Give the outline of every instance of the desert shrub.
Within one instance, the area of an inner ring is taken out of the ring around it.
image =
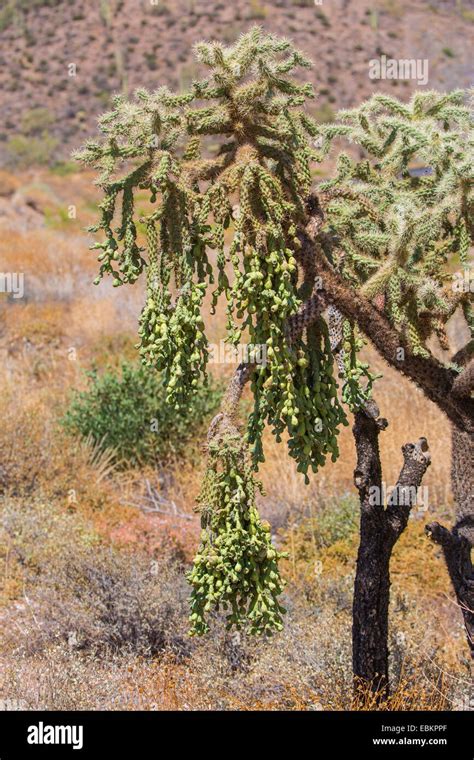
[[[48,165],[52,163],[58,143],[58,140],[45,131],[39,136],[34,136],[14,135],[8,140],[6,148],[9,158],[9,163],[16,167],[28,167],[32,165]]]
[[[51,170],[53,174],[61,177],[68,176],[77,172],[77,167],[74,163],[67,161],[60,161],[54,165]]]
[[[188,589],[182,577],[182,570],[171,562],[159,564],[144,555],[102,546],[91,548],[79,555],[69,541],[68,546],[56,567],[46,569],[38,596],[47,619],[44,623],[44,634],[53,640],[66,640],[71,648],[83,651],[114,653],[127,651],[150,657],[164,650],[171,650],[180,655],[185,655],[190,647],[183,624],[186,620]]]
[[[146,51],[143,55],[144,58],[148,67],[152,71],[156,71],[158,68],[158,62],[156,52],[152,51]]]
[[[7,143],[7,150],[9,157],[9,162],[16,167],[27,167],[31,165],[50,165],[54,164],[55,153],[58,141],[49,131],[55,120],[54,114],[44,107],[40,107],[26,110],[22,116],[19,132],[11,137]]]
[[[34,498],[29,501],[14,497],[8,497],[3,500],[0,521],[0,548],[8,545],[29,581],[33,584],[35,578],[39,578],[46,568],[55,568],[60,564],[68,546],[75,547],[78,556],[87,549],[95,550],[100,544],[100,537],[88,523],[79,519],[74,520],[70,514],[55,509],[47,502]]]
[[[102,374],[93,371],[89,373],[90,385],[86,391],[75,393],[63,420],[66,429],[73,433],[92,438],[95,444],[101,447],[115,449],[118,459],[131,465],[162,461],[184,453],[217,408],[222,394],[220,384],[212,381],[198,389],[187,408],[176,411],[166,400],[162,379],[158,373],[150,371],[143,367],[124,362],[120,373],[108,370]]]
[[[289,553],[289,558],[286,562],[284,572],[286,578],[299,586],[306,599],[323,610],[329,604],[340,611],[350,609],[355,561],[356,557],[359,516],[357,501],[352,495],[347,494],[331,499],[312,510],[311,516],[304,516],[279,532],[283,550]]]
[[[332,501],[324,506],[318,514],[315,529],[315,537],[317,545],[321,548],[331,546],[337,542],[349,538],[355,534],[358,528],[359,514],[359,509],[356,497],[351,494],[346,494],[341,497]]]
[[[348,547],[352,546],[353,540],[357,532],[359,520],[359,510],[357,500],[354,495],[346,493],[340,497],[333,498],[323,503],[309,516],[305,513],[302,519],[294,523],[288,528],[281,531],[281,536],[286,548],[290,549],[298,557],[307,561],[317,550],[318,558],[321,554],[321,551],[342,543]]]
[[[54,116],[47,108],[41,107],[39,108],[30,109],[23,113],[21,124],[21,132],[25,135],[36,135],[41,134],[44,130],[49,128],[54,122]]]
[[[115,548],[100,537],[86,521],[59,510],[50,504],[34,501],[28,505],[18,499],[11,499],[4,507],[0,523],[0,547],[7,545],[21,566],[24,587],[28,600],[21,622],[25,636],[22,640],[8,635],[8,624],[4,633],[4,642],[29,654],[39,653],[56,644],[66,643],[71,650],[110,655],[119,652],[132,652],[146,657],[167,649],[180,656],[187,652],[185,629],[188,591],[179,562],[171,547],[162,547],[158,561],[140,551],[133,552]]]
[[[248,13],[248,18],[256,20],[261,19],[265,19],[267,15],[268,11],[266,7],[256,0],[250,0],[249,6],[250,5]]]
[[[57,6],[65,0],[8,0],[4,7],[0,11],[0,32],[5,30],[13,24],[20,13],[27,13],[30,9],[34,9],[42,7],[53,7]]]
[[[11,25],[13,21],[15,16],[13,7],[10,6],[12,5],[8,5],[0,11],[0,33],[6,29]]]

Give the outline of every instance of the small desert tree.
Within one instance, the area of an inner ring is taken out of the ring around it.
[[[102,171],[98,181],[104,193],[99,224],[92,231],[104,233],[99,248],[100,277],[110,273],[116,286],[135,282],[145,271],[148,295],[140,319],[140,352],[146,365],[163,370],[168,401],[180,409],[205,375],[208,350],[201,311],[209,287],[213,308],[221,296],[227,300],[227,341],[234,345],[245,339],[250,345],[250,361],[238,367],[208,435],[208,467],[199,499],[202,527],[201,545],[189,577],[192,585],[192,633],[201,634],[208,630],[207,612],[221,606],[228,611],[228,626],[246,627],[255,634],[282,629],[281,580],[278,568],[279,553],[271,544],[269,526],[260,520],[255,502],[257,465],[263,461],[262,432],[268,424],[279,441],[285,435],[288,449],[304,479],[338,456],[337,433],[347,422],[334,375],[334,357],[342,383],[342,403],[355,413],[361,492],[363,515],[370,478],[380,470],[376,436],[383,425],[371,396],[373,376],[357,356],[361,346],[357,325],[373,339],[371,321],[373,313],[398,346],[406,346],[405,368],[413,366],[412,377],[427,363],[451,386],[460,373],[457,366],[444,367],[425,353],[429,331],[440,333],[455,305],[450,295],[440,293],[450,257],[465,249],[468,238],[467,195],[459,195],[445,214],[443,203],[451,193],[452,164],[460,160],[446,149],[429,193],[425,179],[416,187],[406,170],[416,151],[409,151],[411,125],[408,118],[394,118],[388,135],[372,136],[369,120],[388,104],[368,105],[370,113],[351,116],[361,123],[319,128],[308,115],[304,103],[313,96],[310,86],[297,83],[295,69],[311,65],[289,42],[253,29],[229,49],[217,43],[196,45],[196,55],[210,73],[186,94],[176,95],[164,87],[152,94],[140,89],[133,103],[115,97],[114,109],[99,120],[104,139],[86,144],[79,159]],[[354,137],[367,131],[367,151],[394,151],[392,166],[381,166],[340,156],[337,176],[317,194],[311,194],[310,162],[319,159],[337,135]],[[418,485],[429,461],[424,442],[406,447],[399,488]],[[382,609],[376,648],[382,647],[382,666],[371,642],[358,641],[368,652],[360,676],[371,681],[386,670],[386,608]],[[439,213],[431,234],[414,250],[412,224],[401,220],[413,212],[407,187],[422,210]],[[430,108],[438,105],[438,120],[465,119],[459,95],[445,99],[431,94]],[[153,209],[140,220],[146,229],[146,249],[139,247],[134,197],[137,191],[148,191]],[[378,532],[383,533],[387,519],[399,522],[397,538],[408,518],[409,502],[400,510],[398,504],[378,508]],[[245,383],[249,382],[255,403],[243,435],[235,415]],[[436,323],[425,330],[424,312],[436,304]],[[387,584],[391,546],[384,554],[380,579]],[[370,602],[358,611],[370,615],[376,597],[369,593]],[[370,552],[363,517],[361,548]],[[258,363],[258,348],[265,345],[267,362]],[[320,150],[314,150],[314,138],[324,141]],[[360,309],[360,303],[370,310],[370,319]],[[426,131],[424,121],[416,133]],[[390,280],[390,298],[385,295]]]

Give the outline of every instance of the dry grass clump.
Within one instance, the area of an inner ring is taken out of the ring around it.
[[[17,500],[9,499],[4,506],[2,518],[2,532],[10,553],[20,565],[24,590],[23,601],[12,621],[23,633],[9,638],[13,630],[6,624],[4,631],[4,646],[28,655],[44,651],[54,644],[68,644],[72,650],[111,654],[126,650],[146,657],[168,648],[176,653],[187,652],[188,643],[178,631],[183,629],[182,622],[186,615],[186,600],[188,593],[183,574],[171,552],[163,552],[157,560],[139,552],[120,551],[109,544],[86,522],[34,500],[28,506]]]
[[[8,357],[21,358],[29,362],[33,370],[31,374],[35,374],[34,365],[42,361],[44,366],[51,365],[52,353],[64,346],[65,326],[69,318],[68,310],[63,304],[49,302],[38,304],[34,303],[14,304],[11,308],[3,310],[2,319],[4,330],[7,337],[5,347]],[[35,375],[38,379],[38,371]]]
[[[118,501],[115,488],[108,477],[114,469],[114,462],[86,442],[72,441],[58,428],[57,417],[61,407],[57,399],[45,397],[45,389],[30,390],[29,395],[21,399],[22,385],[18,385],[16,396],[13,387],[7,386],[0,402],[0,413],[3,423],[0,432],[0,494],[28,497],[39,493],[45,498],[53,498],[64,511],[85,511],[92,514],[100,510],[108,510],[110,519],[110,507]]]
[[[39,229],[21,233],[13,230],[2,230],[0,249],[2,260],[2,271],[20,272],[24,274],[24,292],[27,300],[40,302],[55,301],[70,302],[76,297],[78,290],[86,291],[93,276],[94,266],[93,258],[88,251],[82,236],[71,236],[64,232],[60,232],[49,229]]]
[[[1,168],[0,173],[0,197],[7,197],[12,195],[22,185],[21,180],[11,173]]]

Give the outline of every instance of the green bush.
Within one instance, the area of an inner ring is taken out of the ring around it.
[[[315,532],[315,538],[317,546],[322,548],[331,546],[337,542],[351,537],[357,530],[359,522],[359,507],[358,502],[355,496],[351,494],[346,494],[334,500],[329,503],[324,505],[318,514],[317,521],[317,526]]]
[[[23,113],[21,121],[21,132],[23,135],[32,136],[30,135],[38,136],[54,124],[55,118],[53,114],[46,108],[41,107],[28,110]]]
[[[77,166],[75,163],[66,161],[59,161],[51,167],[51,172],[56,175],[61,177],[68,176],[72,174],[77,173]]]
[[[1,32],[8,28],[12,23],[14,19],[15,14],[14,9],[11,5],[8,5],[0,11],[0,32]]]
[[[210,380],[208,386],[201,386],[190,402],[189,407],[178,412],[166,401],[166,390],[159,374],[134,364],[123,362],[120,374],[111,369],[100,375],[95,371],[89,372],[90,386],[85,392],[75,392],[62,422],[69,432],[91,437],[98,447],[114,449],[119,460],[124,464],[134,465],[167,460],[174,456],[183,454],[186,449],[192,448],[193,439],[199,440],[199,436],[212,414],[218,407],[222,393],[221,385]]]
[[[42,136],[37,137],[20,135],[15,135],[10,138],[7,143],[7,149],[11,164],[15,167],[22,167],[26,168],[32,165],[47,165],[51,164],[56,153],[56,149],[58,144],[58,140],[46,132],[43,132]]]

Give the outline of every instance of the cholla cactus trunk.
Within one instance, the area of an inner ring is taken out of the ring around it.
[[[411,509],[415,502],[417,490],[430,463],[427,440],[423,438],[413,444],[408,442],[402,449],[404,462],[395,488],[387,504],[383,502],[382,477],[378,439],[380,432],[387,427],[387,421],[379,416],[378,408],[372,403],[372,408],[356,411],[353,431],[357,454],[357,464],[354,474],[354,482],[359,492],[361,509],[360,542],[358,553],[353,605],[353,648],[354,704],[356,708],[366,699],[367,686],[375,693],[377,701],[383,702],[389,692],[388,653],[388,620],[390,581],[390,560],[394,546],[407,525]]]
[[[426,527],[427,536],[441,546],[450,578],[463,616],[471,657],[474,661],[474,570],[471,558],[471,551],[474,544],[474,472],[473,439],[469,433],[453,425],[451,439],[452,451],[451,474],[452,489],[456,506],[456,522],[450,531],[437,523],[432,523]],[[465,370],[466,376],[460,376],[457,391],[458,395],[465,397],[473,391],[474,360],[472,358]],[[462,364],[466,363],[470,352],[459,352],[455,359]]]

